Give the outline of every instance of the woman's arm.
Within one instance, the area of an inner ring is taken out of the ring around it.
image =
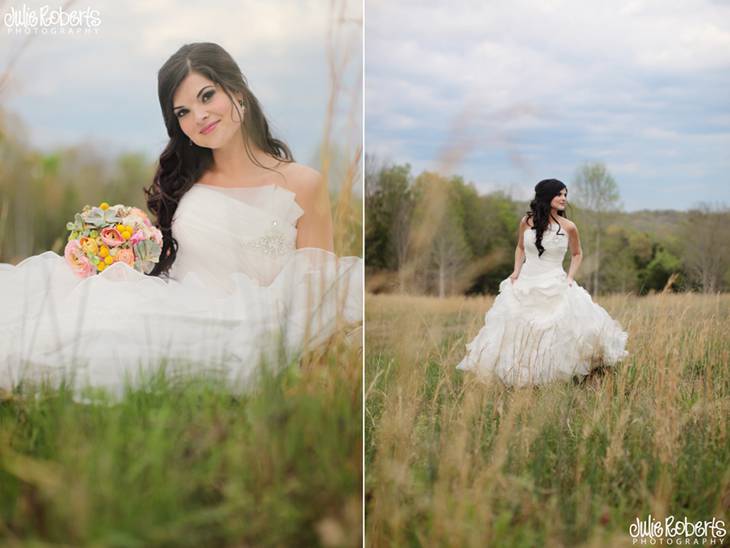
[[[582,250],[579,237],[578,229],[574,223],[570,222],[567,228],[569,239],[569,245],[571,252],[571,261],[567,277],[569,285],[572,285],[576,273],[582,261]]]
[[[512,283],[516,281],[518,277],[525,259],[524,244],[524,237],[523,239],[524,232],[529,225],[527,223],[527,218],[526,216],[522,218],[518,231],[518,242],[515,251],[515,260],[513,273],[509,276]]]
[[[296,193],[297,201],[304,211],[303,215],[298,219],[296,248],[312,247],[334,252],[333,224],[330,207],[329,193],[324,180],[320,173],[310,168],[304,168],[297,174]]]

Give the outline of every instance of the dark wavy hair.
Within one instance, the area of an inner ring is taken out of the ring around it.
[[[172,233],[173,217],[180,200],[213,164],[212,149],[197,146],[183,133],[173,109],[173,96],[184,79],[191,73],[197,73],[216,83],[235,105],[234,93],[242,94],[245,114],[241,123],[246,154],[256,165],[268,169],[257,160],[252,151],[252,145],[283,162],[293,162],[293,157],[289,148],[284,142],[272,136],[269,125],[260,105],[235,61],[222,47],[214,43],[194,43],[184,45],[166,61],[158,73],[158,95],[164,121],[170,139],[160,156],[157,169],[150,187],[144,189],[149,210],[156,218],[156,226],[162,231],[163,241],[160,259],[149,275],[156,276],[168,273],[176,258],[178,244]]]
[[[550,222],[551,210],[550,203],[555,196],[559,195],[562,190],[567,188],[565,184],[559,180],[555,179],[546,179],[539,182],[535,187],[535,196],[529,205],[530,209],[526,214],[528,219],[532,219],[533,228],[536,232],[535,244],[538,250],[538,256],[541,256],[544,251],[542,243],[542,237]],[[559,216],[566,217],[565,211],[558,211]],[[560,234],[561,227],[558,222],[558,234]]]

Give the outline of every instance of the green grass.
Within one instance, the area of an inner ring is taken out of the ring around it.
[[[243,395],[232,393],[223,383],[204,378],[191,378],[185,383],[169,383],[163,375],[131,390],[116,404],[77,404],[67,389],[36,388],[22,394],[5,394],[0,401],[0,544],[10,546],[42,545],[143,547],[152,546],[300,546],[331,545],[358,546],[361,538],[361,349],[334,343],[323,353],[294,366],[278,376],[266,375],[257,389]]]
[[[616,296],[601,298],[601,304],[629,331],[629,357],[618,367],[593,376],[584,383],[555,383],[537,388],[513,389],[497,383],[488,384],[454,369],[481,324],[492,299],[436,298],[370,295],[366,302],[367,333],[365,434],[366,486],[366,537],[368,546],[632,546],[628,528],[637,519],[673,517],[692,521],[722,519],[729,530],[730,488],[730,296],[658,295],[642,298]]]

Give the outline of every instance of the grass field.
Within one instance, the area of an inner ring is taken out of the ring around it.
[[[454,369],[481,324],[493,298],[447,298],[369,295],[366,300],[366,442],[366,545],[374,546],[632,546],[629,525],[637,519],[673,517],[690,521],[722,519],[728,529],[730,494],[730,296],[677,295],[613,296],[598,300],[629,333],[629,357],[619,366],[582,383],[555,383],[537,388],[512,389],[497,383],[487,384]]]
[[[69,391],[41,390],[21,395],[0,394],[0,546],[107,546],[130,547],[167,546],[359,546],[362,532],[362,380],[362,348],[340,341],[277,376],[268,376],[257,390],[243,396],[231,394],[224,386],[200,378],[174,385],[160,378],[130,392],[115,405],[87,405],[75,403]]]

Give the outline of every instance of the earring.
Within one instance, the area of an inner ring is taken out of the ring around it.
[[[191,139],[189,139],[189,145],[192,146],[193,144]]]

